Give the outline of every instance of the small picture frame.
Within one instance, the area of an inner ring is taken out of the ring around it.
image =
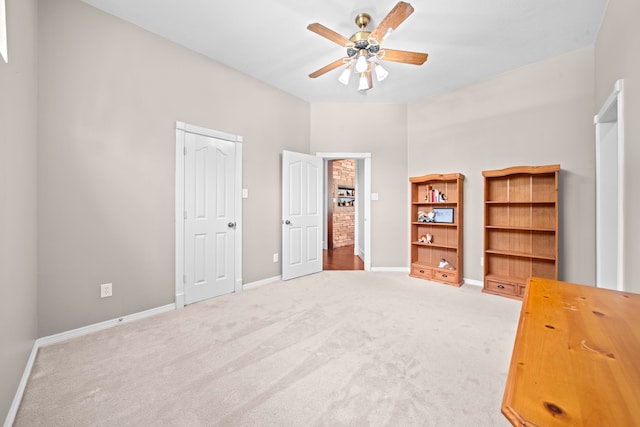
[[[439,223],[454,223],[454,208],[433,208],[434,216],[434,222]]]

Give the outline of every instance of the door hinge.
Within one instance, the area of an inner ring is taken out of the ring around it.
[[[187,282],[186,275],[183,275],[183,284],[187,284],[185,283]]]
[[[184,218],[186,221],[187,217],[187,212],[185,209],[184,214]]]
[[[187,147],[184,147],[184,154],[186,157],[187,153]]]

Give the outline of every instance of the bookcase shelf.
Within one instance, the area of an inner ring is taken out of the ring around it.
[[[451,202],[412,202],[413,205],[435,206],[441,207],[445,207],[448,205],[454,206],[458,204],[457,203]]]
[[[524,231],[539,232],[544,233],[546,232],[551,233],[555,233],[556,231],[555,229],[541,228],[522,227],[508,226],[487,226],[484,228],[488,229],[503,230]]]
[[[457,246],[452,244],[425,243],[417,241],[413,242],[412,241],[412,245],[424,246],[432,248],[436,248],[453,249],[457,249]]]

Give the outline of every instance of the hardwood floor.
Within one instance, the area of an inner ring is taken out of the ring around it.
[[[323,270],[364,270],[364,264],[361,258],[355,255],[354,254],[354,245],[350,245],[330,250],[323,250]]]

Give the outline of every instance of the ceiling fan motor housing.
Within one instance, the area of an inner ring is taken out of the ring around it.
[[[363,32],[371,20],[371,16],[369,14],[365,13],[361,13],[356,16],[355,21],[356,24]]]
[[[366,13],[361,13],[356,16],[355,23],[361,30],[352,35],[349,40],[353,42],[353,46],[347,47],[347,55],[350,57],[357,55],[359,51],[365,49],[368,55],[375,55],[380,50],[379,45],[376,40],[373,44],[370,38],[371,32],[365,30],[371,19],[370,15]]]

